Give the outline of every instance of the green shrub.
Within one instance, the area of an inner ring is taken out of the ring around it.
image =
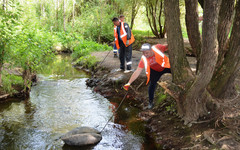
[[[158,96],[157,99],[156,104],[158,105],[164,101],[167,97],[167,95],[163,94],[162,94]]]
[[[80,57],[89,55],[92,52],[96,51],[100,51],[111,50],[112,48],[107,45],[103,45],[92,41],[81,40],[78,45],[74,48],[72,55],[73,60],[79,59]]]
[[[16,90],[14,88],[15,85],[23,87],[23,80],[21,76],[19,76],[7,74],[4,72],[2,76],[3,90],[7,93],[8,93],[12,94],[16,92]]]
[[[85,68],[90,68],[95,69],[95,65],[97,62],[96,58],[95,57],[90,55],[85,55],[87,56],[83,56],[78,59],[77,58],[77,62],[76,60],[75,63],[76,65],[80,65]]]

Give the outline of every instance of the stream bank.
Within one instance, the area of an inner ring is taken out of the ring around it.
[[[231,126],[225,126],[224,121],[220,119],[217,123],[214,118],[219,117],[214,114],[210,114],[199,119],[199,121],[191,126],[186,126],[179,116],[177,116],[177,106],[175,100],[170,96],[159,86],[157,88],[155,94],[155,107],[150,110],[145,108],[148,104],[148,96],[146,82],[146,77],[143,71],[137,80],[132,83],[125,103],[129,103],[131,107],[136,107],[141,110],[136,116],[136,119],[141,120],[146,122],[146,130],[150,137],[153,139],[157,149],[240,149],[240,145],[236,136],[237,131],[231,129]],[[127,83],[132,73],[125,74],[122,72],[115,71],[119,68],[119,59],[114,57],[111,51],[108,56],[108,50],[104,52],[93,52],[91,56],[95,56],[99,62],[98,70],[91,70],[92,72],[96,72],[91,78],[86,81],[87,85],[93,88],[93,90],[108,98],[111,97],[123,97],[126,91],[122,89],[123,85]],[[142,54],[138,51],[133,51],[133,55],[132,59],[133,65],[132,69],[136,69]],[[196,61],[194,57],[187,57],[187,58],[193,71],[195,68]],[[171,81],[171,75],[167,74],[161,77],[160,81]],[[228,118],[226,121],[228,124],[237,120]],[[107,54],[107,58],[102,62]],[[237,124],[236,124],[233,128],[237,127]]]

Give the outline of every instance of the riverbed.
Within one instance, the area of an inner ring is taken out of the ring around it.
[[[80,126],[87,126],[95,128],[100,131],[104,126],[112,115],[114,111],[118,106],[121,100],[120,97],[105,98],[99,94],[94,92],[91,88],[87,87],[85,81],[88,79],[89,75],[85,72],[72,67],[71,60],[69,55],[58,55],[56,59],[51,63],[45,66],[42,71],[38,74],[38,83],[32,87],[29,99],[20,100],[13,100],[10,102],[0,104],[0,149],[9,150],[32,149],[36,150],[51,149],[80,149],[77,147],[73,147],[64,145],[63,141],[59,140],[60,136],[73,129]],[[103,139],[96,145],[81,148],[81,149],[112,150],[128,149],[130,150],[151,149],[155,147],[147,135],[145,129],[144,122],[139,121],[136,116],[141,111],[125,102],[111,120],[102,133]]]

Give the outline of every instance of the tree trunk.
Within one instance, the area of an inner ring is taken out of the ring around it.
[[[66,32],[66,27],[65,22],[66,24],[66,18],[65,5],[65,0],[63,0],[63,24],[64,32]]]
[[[165,31],[165,21],[163,26],[162,24],[161,21],[161,18],[163,10],[163,2],[161,0],[160,4],[160,7],[158,19],[159,28],[161,28],[159,30],[160,38],[164,38],[166,32]]]
[[[183,85],[187,82],[192,80],[193,77],[191,69],[190,70],[189,64],[186,58],[186,54],[184,48],[182,33],[181,28],[180,21],[179,16],[180,18],[179,2],[175,0],[166,0],[168,1],[164,1],[165,9],[166,25],[167,35],[167,39],[169,51],[169,56],[171,65],[171,69],[173,78],[173,82],[178,85],[180,84]]]
[[[3,0],[2,7],[3,10],[5,10],[5,0]]]
[[[224,56],[226,52],[226,46],[228,37],[232,23],[233,14],[234,10],[234,6],[235,0],[223,0],[221,6],[219,14],[218,32],[218,36],[219,48],[219,54],[218,58],[217,67],[220,66],[224,59]]]
[[[4,44],[2,45],[0,45],[1,56],[0,57],[0,86],[2,86],[2,71],[3,65],[4,61],[3,63],[4,58],[4,54],[5,48]]]
[[[196,120],[207,113],[207,110],[206,105],[207,101],[211,99],[210,95],[207,93],[206,88],[212,78],[215,67],[217,60],[218,53],[217,32],[217,28],[219,8],[221,1],[222,0],[212,0],[210,1],[205,1],[204,6],[203,22],[202,37],[202,52],[200,57],[199,70],[195,79],[195,80],[190,88],[187,92],[186,94],[186,98],[184,102],[185,109],[183,120],[184,118],[185,123],[191,123],[191,122]]]
[[[75,18],[75,5],[76,1],[74,0],[73,0],[73,4],[72,15],[73,16],[72,21],[73,19],[72,24],[72,28],[74,28]]]
[[[59,1],[60,0],[56,0],[56,6],[55,4],[56,8],[55,6],[56,16],[56,21],[55,25],[58,30],[58,17],[59,19],[58,15]]]
[[[161,2],[163,1],[155,0],[147,0],[145,4],[146,4],[146,13],[148,20],[149,24],[153,34],[157,37],[159,38],[164,37],[164,36],[163,32],[160,31],[165,31],[160,29],[161,27],[161,20],[158,18],[161,18],[161,13],[162,15],[161,10],[162,12],[161,7]]]
[[[214,96],[220,98],[230,98],[236,95],[236,89],[234,83],[235,79],[239,73],[240,67],[240,40],[240,1],[238,0],[236,6],[236,12],[231,34],[229,45],[229,50],[226,52],[224,61],[223,62],[214,75],[212,80],[210,84],[209,85],[209,89]]]
[[[198,0],[198,1],[201,6],[203,10],[204,8],[204,0]]]
[[[201,50],[201,39],[199,30],[198,15],[198,1],[196,0],[185,0],[186,14],[185,18],[186,22],[187,33],[188,35],[189,41],[191,45],[193,52],[193,53],[196,57],[198,64],[197,62],[196,73],[198,70],[198,68]]]
[[[134,21],[136,16],[139,9],[139,2],[137,0],[133,0],[132,3],[132,10],[131,19],[131,23],[130,28],[133,29]]]

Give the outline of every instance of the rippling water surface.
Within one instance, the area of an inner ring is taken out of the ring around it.
[[[12,102],[0,104],[0,149],[9,150],[18,150],[27,149],[31,150],[60,149],[77,149],[118,150],[122,149],[133,150],[146,149],[145,134],[143,123],[136,120],[135,117],[138,111],[136,108],[132,108],[125,103],[116,115],[110,122],[102,133],[103,138],[98,144],[93,146],[80,148],[67,146],[60,140],[56,140],[60,136],[73,129],[80,126],[89,126],[101,130],[113,113],[113,108],[119,105],[121,99],[115,98],[109,100],[94,92],[89,88],[86,87],[85,82],[88,76],[87,74],[72,67],[70,61],[69,57],[63,56],[58,56],[58,59],[51,64],[49,64],[39,76],[39,81],[37,85],[32,87],[30,98],[19,102]]]

